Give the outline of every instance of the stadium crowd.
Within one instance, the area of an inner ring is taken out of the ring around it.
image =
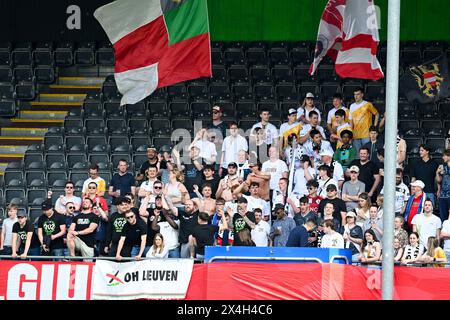
[[[192,143],[185,148],[167,147],[157,150],[150,146],[147,150],[148,161],[144,162],[136,176],[128,171],[128,162],[122,159],[110,182],[98,175],[98,166],[92,163],[89,168],[90,178],[83,184],[82,197],[74,196],[74,183],[67,181],[64,194],[55,203],[51,202],[51,190],[42,206],[43,214],[35,223],[13,205],[8,206],[8,218],[4,220],[0,240],[0,254],[23,258],[42,255],[62,257],[79,255],[83,257],[110,256],[120,261],[123,257],[142,258],[203,258],[206,246],[254,246],[348,248],[353,252],[353,262],[380,262],[383,237],[383,178],[384,144],[381,132],[385,122],[371,102],[364,101],[364,93],[362,87],[354,92],[355,101],[347,109],[340,94],[333,95],[333,107],[326,115],[314,106],[314,94],[308,93],[298,109],[290,109],[285,123],[278,128],[270,122],[270,110],[260,110],[261,121],[255,124],[246,138],[235,121],[228,125],[221,119],[223,111],[219,104],[212,107],[213,124],[198,131]],[[423,262],[446,262],[450,255],[450,148],[443,153],[443,165],[430,158],[430,147],[420,145],[420,159],[412,164],[409,187],[402,181],[407,155],[406,141],[398,135],[395,205],[395,260],[402,263]],[[105,195],[113,200],[109,207]]]

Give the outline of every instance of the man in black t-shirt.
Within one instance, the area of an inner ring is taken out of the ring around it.
[[[379,183],[380,185],[381,177],[379,173],[379,168],[376,164],[369,160],[369,154],[370,152],[367,148],[363,147],[359,150],[359,158],[361,159],[356,159],[350,164],[349,168],[354,165],[358,166],[359,170],[359,175],[358,179],[365,184],[366,190],[371,198],[372,202],[376,202],[377,190]],[[347,169],[345,174],[349,177],[351,172]]]
[[[190,256],[189,236],[191,235],[198,224],[198,220],[199,214],[197,208],[192,200],[187,200],[185,203],[185,208],[184,212],[179,210],[178,219],[180,220],[179,237],[179,243],[181,244],[181,248],[180,257],[183,258],[189,258]]]
[[[64,237],[66,233],[66,220],[64,216],[55,212],[54,212],[52,204],[50,199],[47,199],[42,205],[43,214],[39,217],[38,222],[38,235],[39,241],[42,246],[42,254],[46,255],[57,256],[64,256]]]
[[[116,256],[116,261],[121,261],[123,257],[134,257],[136,261],[141,259],[145,249],[146,244],[147,228],[146,223],[131,211],[126,211],[125,216],[127,222],[123,228],[120,240],[118,246]]]
[[[256,220],[255,216],[253,212],[248,212],[247,210],[248,202],[246,198],[242,197],[238,199],[238,213],[234,213],[228,210],[228,212],[232,217],[234,233],[234,237],[233,246],[242,246],[239,236],[239,234],[242,230],[247,229],[251,232],[251,230],[255,228],[256,224]]]
[[[83,201],[83,208],[80,214],[74,217],[67,236],[67,243],[69,250],[71,256],[75,256],[75,252],[80,252],[82,257],[93,257],[94,255],[95,236],[99,221],[99,217],[92,212],[93,203],[90,198],[85,198]]]
[[[40,256],[40,243],[37,235],[35,232],[33,224],[28,220],[28,216],[23,212],[18,212],[17,216],[18,220],[13,226],[12,231],[13,238],[12,239],[12,257],[15,258],[20,254],[20,258],[24,259],[28,256]],[[17,249],[17,245],[20,240],[20,245]]]
[[[114,257],[116,256],[118,244],[121,236],[123,227],[126,223],[125,212],[127,212],[129,208],[129,201],[126,197],[122,197],[118,200],[117,207],[118,211],[112,214],[109,219],[107,227],[106,236],[105,246],[104,250],[108,255],[110,257]]]
[[[147,148],[147,154],[148,160],[143,163],[142,164],[140,168],[139,173],[136,177],[136,181],[140,182],[144,180],[145,174],[149,167],[153,166],[158,168],[158,170],[160,169],[160,165],[158,157],[158,153],[155,147],[151,146]]]
[[[216,193],[218,189],[220,181],[220,177],[216,175],[215,174],[215,170],[214,166],[210,164],[206,164],[203,168],[202,173],[202,181],[200,185],[202,185],[203,186],[206,182],[210,184],[212,189],[212,193],[211,197],[215,199],[216,197]],[[200,190],[201,193],[204,190]]]
[[[226,219],[223,219],[223,222],[220,226],[208,224],[209,219],[209,215],[204,212],[198,213],[198,224],[193,230],[192,235],[189,236],[190,252],[190,257],[193,258],[203,259],[205,252],[205,246],[212,246],[214,242],[214,238],[215,234],[221,231],[228,229],[228,224]]]
[[[318,207],[318,211],[321,217],[325,216],[324,215],[324,208],[327,203],[332,203],[335,209],[333,213],[333,218],[337,219],[342,226],[345,222],[345,218],[347,210],[346,209],[346,205],[344,201],[338,197],[337,187],[333,184],[330,184],[326,187],[327,197],[321,201]]]

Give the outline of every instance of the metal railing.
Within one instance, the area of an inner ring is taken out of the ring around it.
[[[86,257],[74,256],[76,257],[68,256],[28,256],[25,258],[20,258],[20,256],[14,258],[10,255],[0,255],[0,260],[7,260],[22,261],[33,260],[48,261],[52,260],[65,261],[76,261],[80,260],[82,261],[105,260],[119,262],[137,261],[148,260],[152,260],[156,258],[143,257],[139,260],[137,260],[133,257],[124,257],[119,261],[114,257],[107,257],[103,256],[93,257]],[[172,261],[181,260],[187,260],[180,258],[166,258]],[[196,262],[203,262],[203,259],[199,259],[195,258],[196,259],[190,259]]]

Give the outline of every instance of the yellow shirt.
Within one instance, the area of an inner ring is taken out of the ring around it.
[[[440,247],[438,247],[437,249],[436,247],[434,254],[434,258],[438,259],[439,258],[445,258],[446,260],[446,255],[444,250]],[[444,265],[440,264],[436,264],[432,266],[436,267],[444,267]]]
[[[361,103],[353,103],[350,107],[350,115],[349,119],[353,121],[353,135],[354,133],[353,139],[369,138],[369,129],[372,124],[372,115],[377,115],[378,113],[377,109],[370,102],[364,101],[359,102]]]
[[[332,127],[333,129],[338,127],[339,125],[336,120],[335,114],[337,110],[341,109],[345,111],[345,119],[343,120],[347,121],[349,118],[349,110],[345,107],[341,107],[338,109],[337,109],[333,107],[328,113],[327,123],[332,125]]]
[[[290,125],[287,123],[283,123],[280,128],[280,135],[283,136],[283,147],[286,147],[288,144],[288,136],[294,133],[296,135],[297,143],[298,143],[300,135],[300,132],[302,128],[302,124],[298,122],[296,122]]]

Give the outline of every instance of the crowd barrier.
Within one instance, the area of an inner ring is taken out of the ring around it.
[[[172,297],[177,299],[196,300],[276,300],[280,299],[325,300],[381,300],[381,269],[331,263],[282,263],[274,262],[269,265],[262,262],[213,262],[193,265],[186,290]],[[119,290],[122,285],[138,276],[149,277],[149,260],[119,264],[98,258],[98,262],[79,262],[29,261],[7,260],[0,261],[0,300],[84,300],[101,299],[105,297],[93,295],[95,278],[107,276],[111,278],[113,288]],[[419,299],[450,300],[450,268],[413,268],[401,266],[394,269],[394,299]],[[162,286],[155,286],[155,280],[152,284],[148,280],[144,285],[152,286],[153,293],[147,297],[153,299],[165,299],[170,296],[158,291]],[[159,266],[179,264],[187,259],[158,260]],[[178,288],[178,279],[161,272],[162,278],[166,275],[166,279],[159,279],[162,284],[170,280],[174,286]],[[135,274],[131,272],[118,274],[117,265],[136,270]],[[100,261],[113,271],[103,273],[96,269]],[[141,298],[131,295],[122,299]]]

